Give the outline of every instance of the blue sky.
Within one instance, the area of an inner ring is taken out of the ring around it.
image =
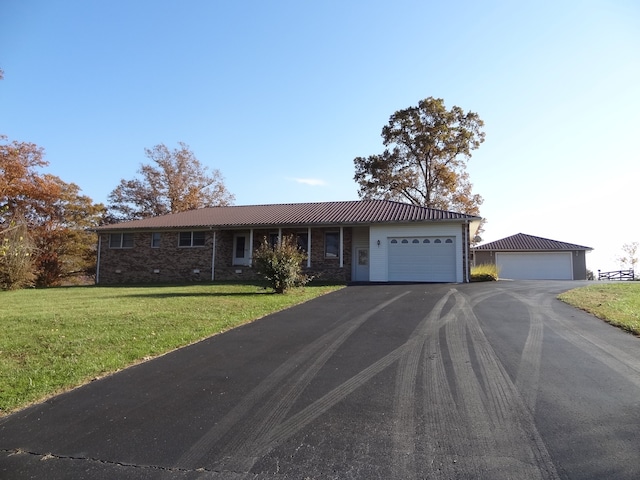
[[[148,163],[144,150],[162,142],[172,148],[183,140],[206,167],[220,169],[238,205],[358,199],[352,159],[382,152],[380,132],[391,114],[430,96],[478,113],[485,122],[486,140],[468,164],[471,182],[485,201],[480,213],[489,220],[483,238],[489,242],[518,232],[594,247],[587,259],[589,269],[617,269],[621,244],[640,240],[640,226],[635,217],[639,198],[640,80],[640,5],[636,0],[496,1],[243,1],[3,0],[0,4],[0,65],[6,76],[0,83],[0,131],[12,140],[33,142],[46,149],[47,171],[77,185],[96,202],[104,202],[122,178],[133,179],[141,163]]]

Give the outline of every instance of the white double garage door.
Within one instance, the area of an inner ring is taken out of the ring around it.
[[[388,281],[423,282],[456,282],[456,239],[452,236],[397,236],[388,238]]]
[[[496,252],[496,264],[499,269],[499,277],[506,279],[555,280],[573,280],[573,275],[572,252]]]

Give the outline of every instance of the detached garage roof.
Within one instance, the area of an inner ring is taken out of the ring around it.
[[[210,207],[127,222],[100,226],[95,230],[104,231],[139,229],[201,228],[212,227],[223,228],[244,227],[338,225],[350,225],[384,223],[403,223],[433,221],[459,221],[480,222],[480,217],[386,200],[352,201],[238,206]]]
[[[518,234],[479,246],[474,247],[473,250],[496,251],[569,251],[582,250],[589,251],[594,250],[590,247],[583,246],[554,240],[518,233]]]

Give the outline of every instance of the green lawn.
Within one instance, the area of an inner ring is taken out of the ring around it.
[[[308,285],[284,295],[275,295],[259,286],[247,284],[216,284],[177,286],[104,287],[97,286],[23,290],[0,293],[0,416],[29,404],[130,365],[202,339],[337,289],[342,286]]]
[[[598,283],[568,291],[558,296],[561,300],[571,305],[584,310],[616,326],[640,336],[640,282],[619,282],[617,283]]]

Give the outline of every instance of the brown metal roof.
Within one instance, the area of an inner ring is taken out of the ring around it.
[[[593,250],[589,247],[538,237],[519,233],[518,234],[479,246],[474,247],[473,250],[509,251],[540,251]]]
[[[480,217],[385,200],[353,201],[242,206],[210,207],[184,212],[98,227],[98,231],[113,230],[187,228],[213,227],[217,228],[334,225],[349,225],[383,223],[398,223],[431,221],[480,220]]]

